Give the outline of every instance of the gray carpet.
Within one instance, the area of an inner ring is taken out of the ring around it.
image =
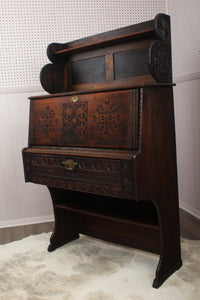
[[[41,234],[28,237],[19,241],[0,246],[0,300],[83,300],[123,300],[127,299],[142,300],[154,300],[158,299],[167,300],[195,300],[200,299],[200,241],[196,241],[182,240],[182,251],[183,267],[175,273],[157,290],[152,288],[152,284],[159,256],[141,251],[93,239],[82,235],[79,239],[64,246],[51,253],[47,252],[50,234]]]

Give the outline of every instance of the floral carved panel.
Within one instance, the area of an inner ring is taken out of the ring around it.
[[[76,103],[64,103],[62,106],[62,123],[63,121],[62,133],[65,141],[70,143],[74,143],[82,141],[83,139],[87,137],[88,127],[88,103],[85,101],[80,101]]]
[[[55,127],[58,123],[58,120],[55,113],[53,109],[52,109],[48,106],[46,106],[44,110],[40,113],[39,120],[38,122],[40,127],[41,132],[45,134],[47,138],[49,135],[49,133],[51,133],[55,131]]]

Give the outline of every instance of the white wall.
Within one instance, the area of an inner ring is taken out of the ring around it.
[[[178,83],[174,90],[175,104],[176,135],[177,143],[177,157],[178,167],[179,189],[180,206],[187,211],[200,219],[200,79],[196,80],[190,80]]]
[[[45,187],[29,183],[25,184],[23,171],[22,156],[21,152],[22,148],[27,146],[28,134],[29,103],[27,99],[30,94],[34,95],[34,93],[17,93],[13,94],[4,94],[0,95],[0,134],[1,138],[0,157],[0,227],[5,227],[19,224],[36,223],[43,221],[48,221],[53,219],[50,197]]]
[[[47,45],[52,42],[65,42],[86,36],[152,19],[157,13],[166,11],[166,4],[164,0],[108,0],[56,0],[0,0],[0,106],[0,133],[1,138],[0,155],[0,227],[4,227],[53,220],[50,197],[46,187],[24,182],[23,167],[21,153],[22,148],[27,145],[28,135],[28,119],[29,109],[28,96],[42,93],[39,81],[39,73],[42,66],[47,63],[46,50]]]
[[[179,196],[180,206],[187,211],[200,219],[200,116],[200,37],[199,33],[200,29],[200,0],[168,0],[167,3],[172,25],[172,45],[174,82],[178,85],[174,88],[175,112],[177,151],[178,172],[179,184]]]
[[[159,12],[165,11],[165,0],[108,0],[64,0],[0,0],[0,58],[1,74],[4,74],[0,78],[0,91],[4,92],[6,87],[11,89],[29,86],[32,89],[36,89],[40,86],[39,79],[39,73],[43,65],[48,62],[46,55],[46,48],[49,43],[54,42],[58,42],[63,43],[83,37],[94,34],[152,19]]]

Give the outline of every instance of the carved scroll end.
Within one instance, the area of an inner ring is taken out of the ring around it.
[[[163,41],[155,41],[150,45],[149,52],[149,67],[152,75],[156,80],[157,81],[161,83],[171,83],[172,81],[172,68],[171,53],[171,49],[167,43]]]
[[[59,60],[59,58],[54,54],[58,51],[63,50],[65,44],[56,43],[52,43],[48,45],[47,50],[47,56],[51,62],[55,62]]]
[[[169,16],[165,14],[158,14],[155,18],[155,32],[157,40],[153,42],[152,42],[149,48],[149,67],[152,75],[156,80],[157,81],[161,83],[171,83],[172,81],[172,69],[171,46],[171,39],[170,20],[170,16]]]
[[[66,76],[65,72],[64,67],[62,64],[56,63],[54,64],[48,64],[44,66],[41,70],[40,75],[40,81],[42,86],[44,90],[51,94],[56,93],[64,92],[67,90],[66,81]]]
[[[160,40],[164,40],[169,42],[167,43],[171,43],[171,33],[170,20],[170,16],[165,14],[157,14],[155,18],[155,29],[156,37]]]

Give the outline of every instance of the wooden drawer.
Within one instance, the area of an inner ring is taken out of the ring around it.
[[[30,113],[30,121],[29,142],[30,146],[73,146],[102,148],[127,149],[136,149],[138,141],[138,97],[139,89],[134,90],[129,90],[101,93],[97,93],[68,96],[57,96],[41,99],[35,99],[31,100]]]
[[[103,158],[75,156],[39,154],[32,153],[24,151],[23,152],[25,175],[26,181],[42,184],[52,187],[62,188],[64,189],[108,196],[121,198],[134,199],[133,173],[133,160],[107,159]]]

